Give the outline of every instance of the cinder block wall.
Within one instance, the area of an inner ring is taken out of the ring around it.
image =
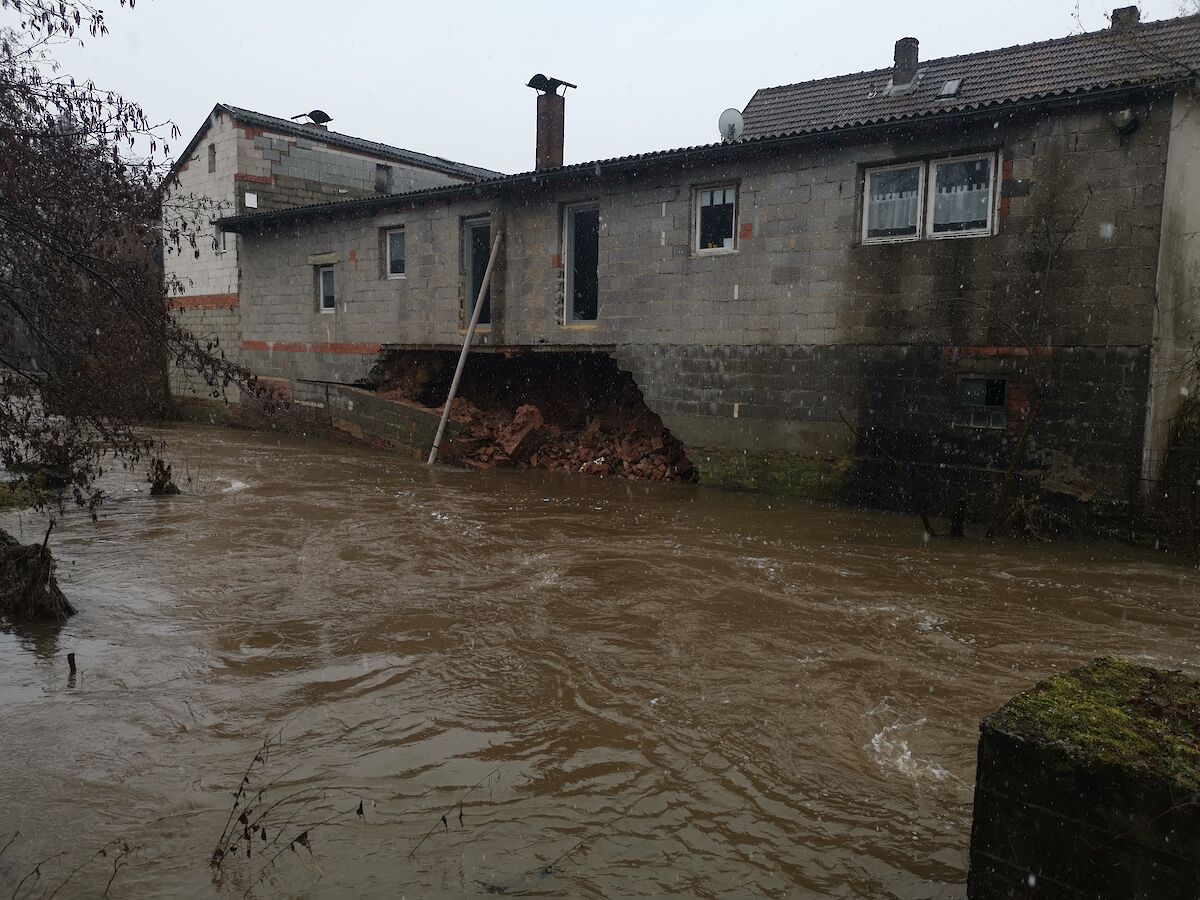
[[[838,415],[866,424],[918,461],[986,470],[1015,438],[1030,368],[1026,343],[1053,346],[1044,365],[1056,376],[1030,460],[1046,471],[1068,473],[1079,492],[1127,497],[1138,475],[1170,112],[1170,100],[1137,105],[1140,130],[1122,139],[1108,123],[1103,105],[981,120],[973,126],[898,132],[861,142],[646,169],[630,175],[524,190],[518,203],[481,196],[469,202],[417,202],[384,216],[335,217],[245,238],[243,334],[252,364],[289,377],[342,379],[366,371],[380,343],[458,344],[464,306],[462,218],[487,213],[507,235],[492,301],[494,325],[480,340],[499,344],[610,345],[672,431],[687,444],[803,454],[864,453]],[[863,246],[859,239],[863,168],[897,161],[994,150],[1001,152],[1003,180],[999,233],[990,237]],[[564,206],[580,200],[600,203],[600,319],[593,325],[562,324],[562,223]],[[729,181],[739,185],[739,245],[736,253],[699,256],[691,250],[695,187]],[[1015,377],[1009,431],[990,432],[953,425],[957,375],[965,373]],[[387,280],[382,265],[383,232],[401,224],[408,235],[405,279]],[[316,259],[335,259],[339,294],[337,314],[318,313],[313,268]],[[1074,227],[1048,282],[1043,279],[1045,221],[1056,231]]]
[[[236,235],[227,235],[223,252],[215,247],[213,231],[207,220],[231,214],[234,208],[234,181],[238,168],[237,132],[228,117],[218,114],[210,123],[208,131],[189,159],[182,162],[177,173],[178,184],[171,187],[164,211],[164,219],[193,218],[186,208],[200,209],[194,205],[199,197],[218,204],[200,214],[201,220],[195,234],[196,247],[185,244],[176,252],[169,246],[164,256],[164,267],[172,311],[178,322],[203,343],[219,340],[220,351],[235,362],[239,359],[241,334],[238,306],[238,244]],[[194,374],[171,367],[168,379],[173,395],[183,397],[208,397],[212,389]],[[215,171],[209,172],[209,146],[215,149]],[[181,206],[178,215],[172,216],[172,203]],[[237,401],[235,390],[229,399]],[[196,225],[189,221],[189,230]]]
[[[246,191],[256,194],[258,210],[269,210],[376,195],[376,166],[381,163],[391,168],[391,192],[398,193],[464,182],[466,178],[366,154],[354,152],[321,142],[324,131],[313,127],[311,138],[303,138],[242,124],[237,130],[241,188],[238,192],[238,213],[248,211],[245,201]]]

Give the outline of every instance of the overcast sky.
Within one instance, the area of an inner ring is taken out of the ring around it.
[[[524,85],[538,71],[580,85],[567,95],[565,156],[568,163],[715,141],[720,111],[745,105],[756,88],[888,66],[897,37],[917,36],[923,59],[1031,42],[1104,27],[1114,1],[1081,0],[1077,22],[1075,0],[1005,0],[997,6],[952,0],[826,2],[619,0],[604,3],[365,0],[143,0],[131,11],[102,0],[112,34],[59,54],[67,70],[142,103],[152,117],[175,120],[184,134],[179,150],[218,100],[286,118],[318,107],[333,116],[333,130],[508,172],[528,171],[534,164],[534,92]],[[1179,15],[1181,0],[1144,0],[1143,21]]]

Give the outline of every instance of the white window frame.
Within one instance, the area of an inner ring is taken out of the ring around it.
[[[320,313],[325,314],[336,313],[336,303],[337,291],[335,267],[331,265],[317,266],[317,291],[318,309]],[[333,304],[330,308],[325,306],[324,275],[326,272],[330,273],[333,283]]]
[[[406,278],[406,272],[393,274],[391,271],[391,236],[396,233],[405,234],[405,269],[407,269],[407,236],[405,232],[405,227],[400,227],[388,229],[385,234],[385,275],[388,280],[401,280]]]
[[[734,253],[738,252],[738,237],[740,206],[740,184],[736,182],[723,182],[698,186],[694,188],[693,197],[694,212],[692,250],[697,255],[717,255]],[[734,194],[732,229],[732,247],[706,248],[700,248],[700,221],[701,211],[700,196],[704,191],[733,190]]]
[[[575,317],[573,308],[574,294],[574,268],[573,261],[575,234],[573,214],[582,211],[593,210],[600,211],[599,202],[594,201],[568,205],[564,208],[563,263],[564,274],[563,321],[568,324],[595,324],[599,319],[599,298],[597,298],[597,316],[593,319],[579,319]]]
[[[219,221],[214,219],[212,223],[213,229],[214,249],[216,254],[223,254],[227,252],[227,233],[219,226]]]
[[[923,226],[926,195],[926,174],[928,166],[927,161],[919,160],[897,164],[866,168],[864,172],[862,193],[861,232],[860,236],[862,244],[879,244],[916,241],[923,238]],[[919,174],[917,214],[914,235],[872,237],[868,237],[870,190],[871,178],[876,174],[912,168],[916,168]]]
[[[925,203],[925,237],[935,240],[987,236],[994,234],[997,208],[997,177],[999,157],[996,152],[972,154],[928,161],[930,191],[924,199]],[[987,224],[985,228],[934,233],[933,223],[935,208],[937,168],[941,165],[987,159],[990,164],[990,176]]]

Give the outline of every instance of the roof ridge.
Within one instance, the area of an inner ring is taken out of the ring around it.
[[[236,119],[246,119],[252,117],[277,123],[279,127],[319,141],[348,144],[354,143],[388,152],[397,157],[406,157],[413,162],[429,161],[460,174],[483,179],[505,174],[498,171],[403,147],[328,129],[311,129],[299,122],[222,101],[216,104]]]
[[[959,61],[1024,49],[1031,49],[1101,37],[1115,33],[1109,28],[1105,28],[1036,41],[965,53],[920,60],[919,67],[955,61]],[[828,82],[841,81],[873,75],[881,75],[893,71],[891,66],[864,70],[785,84],[758,88],[753,96],[770,94],[775,91],[794,89],[803,86],[813,86]],[[1200,24],[1200,13],[1139,23],[1130,30],[1138,32],[1154,29],[1166,25],[1178,25],[1193,19]]]

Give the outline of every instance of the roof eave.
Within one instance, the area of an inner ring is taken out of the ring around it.
[[[819,130],[770,134],[742,140],[576,164],[551,170],[530,172],[477,182],[451,185],[399,194],[295,207],[267,212],[244,214],[218,220],[223,231],[239,233],[255,230],[261,226],[328,215],[342,215],[387,208],[424,200],[447,199],[466,193],[499,193],[533,183],[556,182],[615,175],[633,168],[715,156],[734,156],[783,146],[813,144],[891,130],[925,127],[949,119],[977,119],[1004,113],[1132,94],[1168,91],[1191,79],[1181,78],[1148,83],[1126,84],[1093,91],[1083,91],[1002,102],[969,109],[953,108],[926,114],[830,127]]]

